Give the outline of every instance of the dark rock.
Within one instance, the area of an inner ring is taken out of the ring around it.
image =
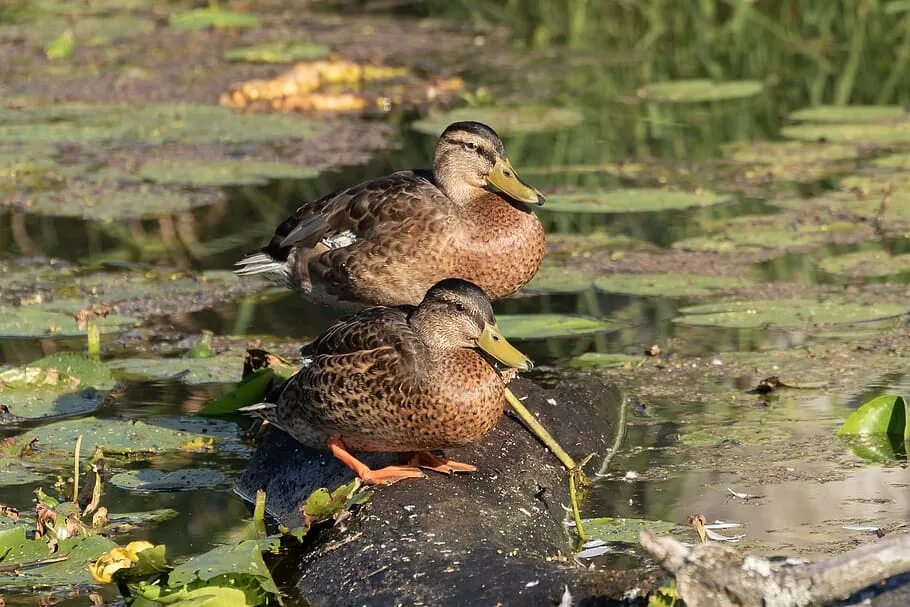
[[[558,605],[566,587],[573,596],[573,606],[607,604],[641,582],[651,588],[650,571],[634,570],[607,573],[588,570],[573,561],[575,535],[563,525],[569,500],[567,474],[557,459],[508,412],[489,435],[474,445],[445,451],[449,458],[478,465],[478,473],[451,477],[430,473],[425,480],[410,480],[377,490],[371,500],[340,525],[322,532],[300,564],[298,590],[313,605]],[[599,454],[586,467],[590,476],[596,471],[613,440],[623,396],[616,386],[591,383],[562,384],[549,392],[526,380],[517,380],[510,387],[561,444],[577,461],[591,453]],[[244,475],[240,489],[251,496],[260,487],[267,491],[269,512],[288,526],[300,525],[299,505],[318,487],[332,488],[350,480],[353,474],[327,454],[304,448],[278,430],[271,427]],[[405,461],[409,455],[373,454],[363,457],[372,467]]]

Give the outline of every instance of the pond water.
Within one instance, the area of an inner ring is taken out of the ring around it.
[[[543,3],[519,2],[512,35],[479,23],[471,35],[478,50],[445,64],[445,57],[431,56],[442,72],[458,72],[467,81],[467,116],[528,101],[571,109],[574,125],[541,132],[539,123],[503,136],[516,170],[550,198],[540,214],[552,243],[545,270],[572,283],[544,280],[495,306],[497,314],[570,314],[611,321],[607,328],[570,336],[516,340],[539,366],[530,376],[546,385],[588,374],[623,386],[629,398],[628,433],[606,476],[595,484],[582,508],[586,517],[623,517],[668,521],[684,527],[690,513],[741,523],[742,543],[753,550],[816,557],[867,542],[872,529],[897,530],[910,517],[910,478],[905,455],[872,462],[833,436],[848,412],[879,393],[906,393],[907,299],[910,276],[910,191],[901,168],[885,168],[877,160],[910,144],[859,137],[838,143],[838,120],[811,122],[832,127],[827,141],[761,147],[752,141],[780,141],[792,111],[843,95],[854,103],[907,102],[906,78],[891,84],[888,68],[871,61],[847,83],[835,68],[821,74],[810,48],[802,64],[767,40],[743,39],[723,58],[714,48],[733,34],[720,27],[706,30],[710,40],[662,35],[656,23],[628,8],[626,33],[605,14],[587,15],[588,22],[549,22]],[[243,349],[253,340],[288,356],[339,315],[298,296],[244,282],[172,292],[179,277],[228,270],[243,253],[264,243],[278,223],[301,202],[365,178],[430,163],[435,138],[411,128],[418,112],[400,111],[369,120],[371,127],[388,127],[386,142],[354,164],[335,164],[315,177],[199,190],[224,196],[220,202],[158,217],[94,221],[0,207],[0,304],[25,304],[74,298],[86,301],[137,299],[144,307],[137,326],[103,335],[103,360],[181,358],[206,330],[215,334],[215,349],[235,358],[234,369],[198,379],[174,378],[172,371],[152,371],[152,380],[117,373],[118,386],[90,418],[143,420],[158,427],[200,429],[193,416],[208,399],[228,391],[240,373]],[[175,516],[117,537],[167,544],[170,559],[193,555],[243,536],[250,508],[231,491],[253,446],[239,437],[250,421],[234,415],[205,425],[205,432],[225,439],[218,449],[189,454],[180,451],[114,462],[114,470],[196,468],[221,473],[221,482],[177,492],[141,492],[106,484],[104,498],[112,513],[172,509]],[[655,103],[641,87],[651,82],[690,76],[765,82],[758,93]],[[0,364],[25,365],[55,352],[83,352],[84,337],[45,335],[0,337]],[[100,170],[88,160],[104,143],[60,143],[55,153],[74,155],[57,187],[66,195],[68,174]],[[0,503],[30,509],[35,487],[52,485],[55,473],[0,487]],[[0,425],[0,437],[24,437],[53,419]],[[364,18],[409,20],[424,9],[405,5],[390,12],[383,6]],[[454,19],[497,19],[464,1],[447,14]],[[761,396],[747,392],[770,375],[795,385]],[[628,190],[649,190],[648,208],[621,209]],[[627,566],[628,545],[597,560],[604,567]],[[751,301],[740,315],[691,305]],[[0,194],[14,200],[28,190],[22,181],[0,181]],[[792,39],[811,37],[778,15],[773,26]],[[767,45],[765,58],[737,65],[749,45]],[[0,40],[9,39],[17,19],[0,11]],[[28,97],[29,88],[9,72],[9,96]],[[662,203],[655,189],[686,193],[687,201]],[[748,32],[748,16],[727,16],[716,20]],[[5,596],[7,605],[38,604],[26,593]],[[589,353],[627,354],[617,367]],[[892,88],[885,98],[874,85],[875,76]],[[339,7],[324,7],[315,19],[329,19]],[[852,174],[869,182],[864,186],[843,180]],[[807,311],[822,300],[832,309]],[[874,28],[885,28],[885,18],[877,14]],[[663,42],[648,46],[646,31]],[[1,125],[0,144],[11,146]]]

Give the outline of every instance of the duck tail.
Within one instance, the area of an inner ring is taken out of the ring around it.
[[[289,270],[288,259],[276,259],[266,250],[259,250],[248,255],[236,263],[234,273],[240,276],[262,275],[268,280],[289,288],[294,289]]]
[[[267,421],[282,430],[286,430],[282,425],[278,423],[277,408],[277,404],[265,402],[255,404],[239,408],[237,411]]]

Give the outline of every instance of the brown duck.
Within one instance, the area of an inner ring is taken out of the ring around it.
[[[447,277],[461,278],[477,284],[494,300],[514,293],[536,274],[545,252],[545,238],[541,223],[528,205],[542,205],[545,197],[518,177],[507,158],[500,138],[489,126],[476,122],[455,122],[442,133],[436,147],[433,170],[409,170],[374,179],[305,204],[279,226],[270,243],[237,263],[239,275],[261,274],[271,280],[303,292],[318,302],[344,306],[418,304],[430,286]]]
[[[302,350],[306,360],[303,368],[285,384],[275,401],[246,408],[280,427],[305,446],[327,449],[368,484],[390,484],[406,478],[421,477],[420,467],[446,473],[475,471],[476,467],[432,455],[428,451],[466,445],[485,435],[503,415],[505,386],[518,370],[531,369],[531,361],[507,342],[498,329],[489,299],[478,286],[460,279],[445,279],[431,288],[418,306],[372,307],[342,319]],[[408,466],[391,466],[373,471],[348,451],[417,452]],[[509,368],[501,372],[491,364],[493,358]]]

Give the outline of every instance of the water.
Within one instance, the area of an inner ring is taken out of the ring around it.
[[[585,515],[667,520],[682,524],[693,512],[742,523],[746,545],[756,550],[818,556],[868,541],[868,536],[842,527],[861,524],[896,529],[910,514],[906,460],[869,465],[833,437],[841,419],[875,393],[906,392],[907,378],[892,375],[901,353],[850,362],[856,346],[898,350],[906,328],[900,319],[847,329],[690,327],[673,322],[682,307],[705,300],[666,294],[642,296],[587,290],[581,293],[527,294],[496,303],[496,313],[577,313],[617,321],[614,329],[587,336],[528,341],[518,344],[540,365],[531,377],[547,385],[575,375],[566,363],[586,351],[640,355],[657,343],[665,355],[638,368],[592,371],[625,387],[638,414],[632,415],[622,452],[613,460],[609,476],[596,484],[584,506]],[[706,208],[608,215],[542,214],[548,233],[588,234],[596,231],[635,239],[640,245],[595,258],[608,273],[684,267],[709,273],[728,262],[671,249],[674,241],[706,235],[733,218],[781,213],[766,201],[783,191],[809,197],[834,187],[827,177],[799,185],[775,183],[744,189],[717,166],[727,161],[725,146],[738,141],[776,138],[788,112],[818,99],[815,91],[791,84],[801,69],[786,72],[787,82],[752,99],[687,106],[656,107],[628,99],[656,64],[671,75],[755,77],[755,67],[723,63],[718,72],[666,68],[663,49],[650,47],[629,58],[621,47],[605,59],[602,45],[572,27],[555,35],[533,16],[519,21],[517,39],[529,54],[506,60],[511,48],[486,37],[483,53],[464,69],[472,90],[489,86],[504,102],[520,98],[525,86],[537,87],[535,96],[582,110],[582,123],[558,132],[507,137],[506,147],[517,171],[546,193],[585,189],[671,185],[686,190],[703,187],[732,192],[733,201]],[[190,271],[222,270],[267,239],[276,225],[301,202],[366,178],[404,168],[429,165],[435,141],[408,128],[412,113],[382,117],[393,127],[388,147],[363,164],[341,167],[311,179],[225,189],[226,202],[167,218],[107,224],[0,210],[0,265],[16,265],[28,258],[44,266],[50,258],[83,272],[161,266]],[[141,349],[169,357],[182,354],[189,338],[208,330],[235,343],[259,339],[292,353],[297,345],[319,334],[339,314],[289,293],[221,301],[195,310],[156,316],[134,340],[106,341],[105,357],[124,357]],[[891,236],[873,244],[828,244],[791,251],[773,247],[738,264],[738,273],[757,282],[753,298],[884,293],[896,299],[906,292],[907,274],[866,279],[846,278],[819,270],[820,259],[880,246],[894,254],[908,251],[906,238]],[[173,507],[178,517],[128,536],[167,544],[170,557],[194,555],[227,541],[243,528],[249,509],[229,488],[141,495],[111,487],[104,498],[123,512]],[[127,384],[97,416],[160,420],[194,413],[206,399],[228,390],[228,385],[187,386],[177,382]],[[82,339],[46,337],[39,339],[0,339],[0,363],[25,364],[55,351],[82,351]],[[784,437],[775,442],[686,444],[679,437],[703,428],[777,428]],[[790,390],[769,404],[743,392],[773,373],[803,382],[822,377],[828,386],[806,391]],[[235,480],[244,467],[243,447],[231,457],[153,458],[151,466],[213,468]],[[28,509],[35,482],[0,489],[0,502]],[[576,171],[578,165],[614,165],[619,162],[640,164],[636,174]],[[872,101],[867,75],[858,75],[852,100]],[[504,79],[484,63],[513,62],[516,70]],[[696,40],[678,40],[681,55],[697,55]],[[629,561],[609,556],[598,560],[602,566],[626,566]],[[761,497],[744,501],[733,498],[727,488]],[[824,91],[839,86],[834,75],[820,86]],[[230,418],[239,433],[249,424],[245,419]],[[18,434],[20,427],[3,428],[3,436]],[[606,39],[616,41],[617,32],[611,25]],[[903,100],[900,87],[888,101]],[[34,604],[20,597],[6,604]]]

